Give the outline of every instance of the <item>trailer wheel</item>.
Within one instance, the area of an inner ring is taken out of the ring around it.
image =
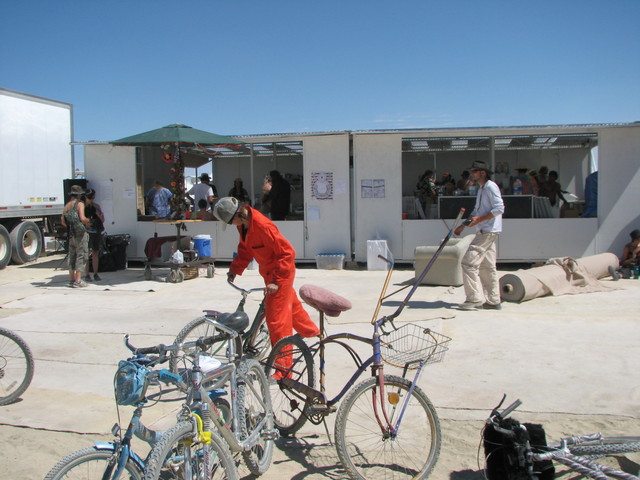
[[[11,231],[10,235],[12,246],[12,259],[15,264],[23,264],[37,259],[41,253],[43,241],[41,231],[35,223],[30,221],[24,221],[16,225]]]
[[[9,233],[6,228],[2,225],[0,225],[0,269],[5,268],[8,264],[11,258],[11,239]]]

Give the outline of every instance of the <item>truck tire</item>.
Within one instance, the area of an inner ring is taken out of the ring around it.
[[[8,264],[11,258],[11,239],[9,233],[6,228],[2,225],[0,225],[0,269],[5,268]]]
[[[43,241],[41,231],[35,223],[30,221],[24,221],[15,225],[10,234],[12,246],[12,259],[15,264],[23,264],[37,259],[41,253]]]

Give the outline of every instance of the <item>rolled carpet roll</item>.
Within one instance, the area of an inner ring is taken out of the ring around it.
[[[582,293],[607,290],[611,288],[600,283],[597,279],[609,276],[608,268],[611,264],[616,269],[618,265],[618,259],[613,253],[605,253],[574,260],[568,257],[550,259],[546,265],[526,270],[519,270],[512,274],[504,274],[499,281],[502,301],[521,302],[548,295],[556,295]]]

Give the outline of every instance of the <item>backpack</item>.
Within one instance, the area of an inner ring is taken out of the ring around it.
[[[77,207],[79,201],[77,199],[73,206],[69,211],[64,214],[65,222],[69,227],[70,231],[70,235],[75,236],[79,236],[83,235],[86,231],[85,225],[81,222],[77,208]]]
[[[501,427],[510,430],[516,434],[516,439],[509,438],[497,431],[492,425],[488,425],[483,432],[483,439],[486,462],[486,475],[489,480],[530,480],[534,479],[543,480],[551,480],[555,478],[555,470],[551,460],[529,462],[525,445],[528,440],[534,453],[544,452],[547,445],[545,432],[542,426],[538,424],[526,423],[521,424],[512,418],[507,418],[501,421]]]

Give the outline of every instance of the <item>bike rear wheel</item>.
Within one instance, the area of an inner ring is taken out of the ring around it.
[[[291,436],[303,426],[307,419],[305,415],[306,407],[310,404],[310,400],[303,394],[287,387],[282,382],[283,377],[313,388],[315,383],[314,378],[313,359],[310,349],[298,335],[294,335],[280,339],[274,346],[268,358],[265,368],[265,372],[270,385],[271,400],[273,407],[275,426],[283,437]]]
[[[46,476],[44,480],[102,480],[105,478],[110,478],[117,466],[117,460],[114,456],[114,452],[107,450],[98,450],[93,447],[87,447],[69,455],[55,465]],[[143,480],[143,471],[138,464],[129,458],[126,463],[124,473],[123,471],[119,479],[126,480]]]
[[[215,432],[211,432],[210,457],[211,473],[203,472],[204,466],[205,445],[194,435],[192,422],[180,422],[163,434],[161,441],[155,445],[147,458],[147,462],[144,474],[144,480],[193,480],[197,479],[218,480],[239,480],[237,469],[227,445]]]
[[[419,387],[415,386],[396,436],[389,433],[379,403],[375,409],[373,403],[379,399],[379,387],[377,377],[372,377],[360,383],[350,392],[341,405],[336,418],[335,435],[338,456],[350,478],[371,480],[384,479],[426,479],[437,462],[441,446],[441,429],[439,420],[435,409],[426,395]],[[411,382],[400,377],[385,374],[384,381],[385,412],[394,427],[411,389]],[[376,412],[383,426],[384,431],[376,419]]]
[[[15,333],[10,330],[4,328],[0,328],[0,405],[10,404],[19,398],[29,386],[32,380],[34,371],[34,361],[32,353],[25,341]]]
[[[264,434],[274,434],[274,428],[273,417],[268,382],[260,363],[252,359],[247,359],[241,363],[238,372],[238,412],[240,427],[240,434],[241,440],[246,440],[251,435],[256,433],[260,436],[256,443],[248,450],[242,452],[244,460],[251,473],[255,475],[260,475],[266,472],[271,464],[274,446],[274,438],[265,438]],[[260,424],[264,421],[263,425],[260,429]]]

